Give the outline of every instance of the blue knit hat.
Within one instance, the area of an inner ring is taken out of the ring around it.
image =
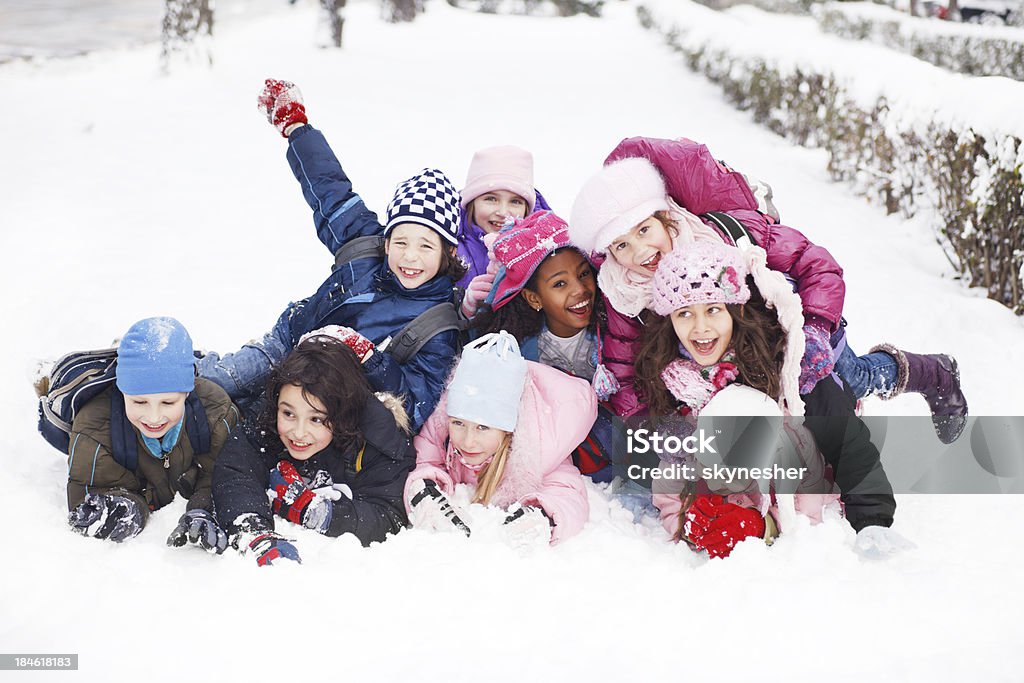
[[[153,317],[136,322],[122,338],[117,351],[116,382],[118,389],[125,395],[142,395],[177,392],[191,392],[195,385],[195,360],[191,338],[182,324],[175,319],[168,317]]]
[[[448,387],[447,412],[449,416],[467,420],[512,433],[516,427],[519,406],[527,376],[527,362],[521,355],[516,339],[505,330],[482,337],[464,348],[460,362]]]

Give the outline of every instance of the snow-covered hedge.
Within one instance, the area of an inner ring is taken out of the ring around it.
[[[887,210],[909,216],[922,215],[931,221],[948,258],[970,286],[984,286],[991,297],[1024,314],[1024,175],[1024,84],[1004,79],[975,79],[952,74],[897,53],[828,36],[782,35],[783,25],[765,17],[715,12],[683,0],[638,0],[638,15],[643,26],[659,31],[693,68],[721,86],[726,96],[741,109],[751,111],[755,120],[798,144],[824,147],[829,153],[828,169],[835,179],[851,181],[856,190],[884,204]],[[774,33],[772,42],[755,39],[766,32]]]
[[[828,2],[812,6],[811,12],[823,30],[849,39],[870,40],[907,53],[936,65],[966,74],[1003,76],[1024,81],[1024,29],[1012,27],[970,24],[914,17],[882,5],[866,2],[849,3],[841,2]]]

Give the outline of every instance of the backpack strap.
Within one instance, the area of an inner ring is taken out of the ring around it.
[[[757,246],[757,242],[753,238],[748,229],[736,218],[724,212],[716,212],[701,213],[701,217],[705,218],[713,223],[721,229],[725,234],[729,236],[735,246],[743,250],[753,246]]]
[[[120,390],[115,385],[111,392],[110,426],[112,455],[115,461],[127,470],[134,472],[138,465],[138,453],[136,432],[126,416],[124,397]]]
[[[186,399],[185,426],[188,433],[194,455],[205,454],[211,450],[211,433],[207,416],[205,409],[196,391],[192,391]]]
[[[399,363],[403,364],[413,357],[430,339],[444,331],[461,331],[463,324],[460,320],[455,305],[449,301],[435,305],[420,314],[406,325],[396,334],[392,338],[385,350]]]
[[[334,271],[353,261],[364,258],[383,258],[385,238],[381,235],[370,235],[355,238],[347,242],[335,252],[335,258]]]

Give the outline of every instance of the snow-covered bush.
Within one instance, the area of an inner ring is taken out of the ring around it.
[[[827,2],[810,8],[822,30],[850,39],[870,40],[907,53],[936,65],[966,74],[1003,76],[1024,81],[1024,31],[1018,28],[947,22],[932,18],[919,18],[872,3]]]
[[[1024,143],[1019,135],[984,135],[973,127],[895,111],[885,97],[878,97],[872,106],[865,106],[863,92],[855,98],[837,75],[809,60],[798,66],[780,64],[759,55],[740,39],[730,44],[716,39],[724,27],[703,28],[700,36],[694,36],[694,16],[675,22],[672,12],[655,11],[652,0],[638,6],[638,16],[643,26],[659,31],[693,68],[720,86],[728,99],[773,131],[801,145],[824,147],[829,152],[828,170],[834,178],[851,182],[856,190],[884,204],[889,213],[899,212],[906,216],[924,215],[934,222],[935,234],[951,263],[969,285],[985,287],[990,297],[1024,315]]]
[[[536,15],[549,16],[572,16],[580,14],[596,17],[600,16],[605,0],[447,0],[450,5],[461,8],[475,10],[483,13]]]

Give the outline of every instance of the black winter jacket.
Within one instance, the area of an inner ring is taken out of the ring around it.
[[[398,531],[407,523],[403,494],[407,476],[415,464],[415,453],[408,435],[397,426],[393,413],[371,394],[364,411],[361,428],[363,443],[350,443],[340,449],[333,445],[305,461],[292,460],[275,435],[264,436],[248,435],[242,427],[236,428],[218,458],[213,478],[213,499],[218,523],[231,534],[238,532],[236,521],[241,515],[256,514],[269,530],[274,528],[274,518],[267,495],[270,471],[283,459],[291,462],[305,478],[313,479],[320,470],[326,472],[335,485],[345,484],[351,490],[352,498],[344,496],[335,502],[327,536],[353,533],[364,546]]]

